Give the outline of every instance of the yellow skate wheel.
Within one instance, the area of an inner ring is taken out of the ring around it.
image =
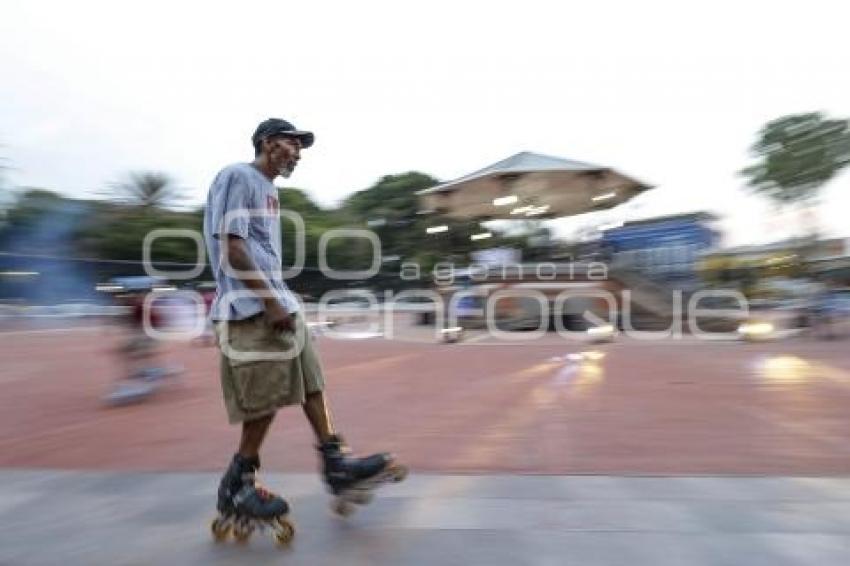
[[[394,465],[392,472],[392,481],[397,483],[403,481],[407,477],[408,473],[408,467],[401,465]]]
[[[244,544],[249,541],[253,531],[253,525],[245,521],[237,521],[234,525],[232,531],[234,539],[240,544]]]
[[[278,545],[285,546],[289,545],[293,540],[295,533],[295,529],[292,522],[285,518],[282,517],[277,519],[274,537]]]
[[[220,517],[216,517],[211,524],[211,530],[213,538],[216,542],[224,542],[230,533],[231,527],[229,523],[224,519]]]

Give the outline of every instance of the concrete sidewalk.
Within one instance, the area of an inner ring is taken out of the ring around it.
[[[330,515],[327,497],[315,475],[267,474],[262,481],[291,500],[298,533],[291,549],[278,550],[267,534],[257,532],[247,546],[213,543],[209,531],[218,475],[205,473],[134,473],[0,470],[0,564],[124,565],[149,564],[426,565],[639,565],[685,565],[775,566],[806,564],[825,566],[850,564],[850,478],[768,478],[551,476],[475,476],[413,475],[404,483],[383,488],[375,502],[347,520]]]

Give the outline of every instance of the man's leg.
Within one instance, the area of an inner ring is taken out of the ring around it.
[[[263,380],[275,380],[280,376],[268,368],[267,364],[234,366],[223,350],[220,361],[222,390],[229,421],[233,423],[241,422],[241,436],[238,451],[233,457],[219,484],[217,508],[224,517],[235,516],[265,519],[285,515],[288,511],[288,504],[283,498],[264,489],[258,489],[256,485],[256,473],[260,466],[259,452],[278,407],[266,398],[269,384]],[[228,343],[237,351],[250,351],[253,346],[251,340],[259,334],[263,320],[257,317],[240,321],[230,321]],[[249,416],[252,410],[265,415],[261,417]]]
[[[242,431],[239,449],[239,453],[243,458],[254,460],[258,458],[260,448],[268,430],[274,418],[274,414],[257,419],[243,422]]]
[[[323,391],[307,394],[305,398],[305,402],[303,406],[304,412],[320,444],[328,442],[335,433],[334,428],[326,398]]]
[[[268,416],[243,422],[239,451],[234,456],[219,485],[218,500],[218,510],[224,514],[235,513],[256,518],[265,518],[283,516],[289,511],[288,503],[279,496],[266,490],[264,495],[255,488],[255,475],[260,465],[259,451],[268,430],[274,418],[273,414]]]
[[[335,432],[326,397],[322,391],[306,395],[303,409],[318,440],[317,448],[322,458],[322,474],[332,493],[338,494],[362,481],[375,476],[387,468],[392,462],[391,455],[384,453],[376,454],[363,458],[352,457],[343,439]]]
[[[335,430],[324,389],[324,379],[317,353],[314,349],[302,317],[298,316],[296,322],[299,326],[299,331],[305,333],[306,339],[298,360],[305,379],[306,392],[303,408],[305,415],[311,426],[318,441],[317,447],[322,459],[322,470],[324,478],[333,493],[338,494],[358,482],[374,476],[386,468],[391,462],[391,456],[387,454],[378,454],[364,458],[354,458],[349,456],[349,451],[343,440]]]

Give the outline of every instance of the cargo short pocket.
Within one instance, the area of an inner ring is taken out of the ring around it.
[[[276,332],[269,327],[262,316],[258,316],[242,321],[232,322],[225,326],[221,323],[216,328],[222,353],[230,360],[233,366],[258,362],[287,362],[298,356],[299,352],[295,346],[294,334],[290,332]]]
[[[289,369],[286,363],[261,361],[255,362],[231,364],[231,373],[237,401],[242,410],[247,413],[256,413],[274,409],[286,403],[291,395],[291,382]]]

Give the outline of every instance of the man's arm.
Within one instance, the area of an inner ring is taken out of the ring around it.
[[[227,258],[232,268],[238,272],[236,275],[246,288],[256,293],[264,304],[266,321],[276,330],[293,330],[292,320],[288,312],[275,297],[275,293],[263,275],[257,269],[249,254],[245,240],[237,235],[226,234]]]

